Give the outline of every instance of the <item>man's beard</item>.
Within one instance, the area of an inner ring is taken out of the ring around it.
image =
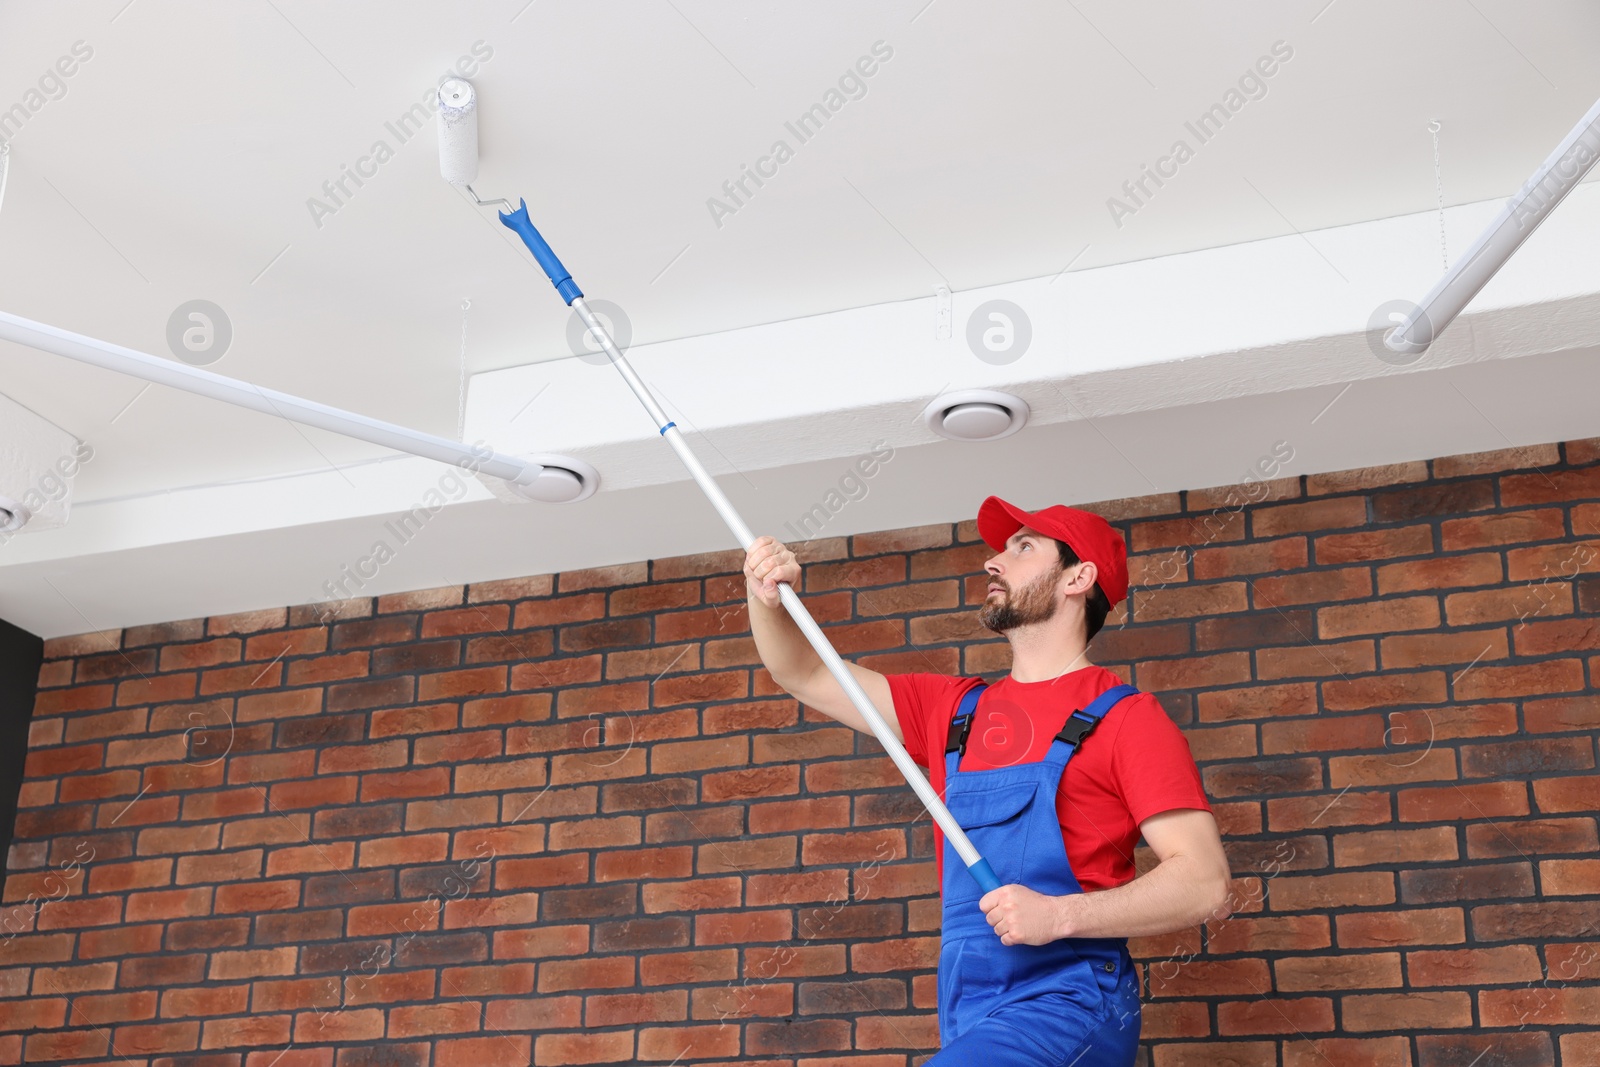
[[[1020,626],[1050,620],[1055,614],[1059,605],[1054,596],[1055,576],[1041,576],[1020,591],[1006,589],[1004,603],[985,602],[978,610],[978,622],[995,633],[1003,633]]]

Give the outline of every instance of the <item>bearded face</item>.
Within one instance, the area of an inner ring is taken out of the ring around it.
[[[1003,633],[1020,626],[1050,620],[1060,607],[1054,593],[1056,583],[1060,575],[1060,568],[1055,568],[1053,573],[1044,574],[1019,590],[1014,590],[1002,580],[991,576],[990,583],[1001,585],[1004,591],[992,592],[978,611],[978,622],[995,633]]]

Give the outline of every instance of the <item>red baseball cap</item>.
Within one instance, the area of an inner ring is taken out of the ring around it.
[[[1033,514],[994,496],[990,496],[981,504],[976,520],[979,533],[985,542],[997,552],[1004,551],[1009,537],[1024,525],[1066,543],[1082,560],[1095,563],[1098,571],[1097,584],[1112,608],[1126,598],[1128,587],[1127,553],[1124,539],[1104,518],[1093,513],[1060,505],[1053,505]]]

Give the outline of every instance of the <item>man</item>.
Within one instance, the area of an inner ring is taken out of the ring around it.
[[[996,553],[985,565],[989,585],[978,619],[1007,638],[1014,658],[1010,675],[987,688],[981,679],[928,674],[883,675],[851,663],[849,669],[1003,883],[985,894],[935,827],[944,912],[937,987],[942,1048],[929,1065],[1125,1067],[1134,1063],[1139,1032],[1139,993],[1125,939],[1174,931],[1226,916],[1230,874],[1217,827],[1186,741],[1155,699],[1087,660],[1087,644],[1128,591],[1126,548],[1121,537],[1100,516],[1056,504],[1032,514],[991,495],[977,512],[978,533]],[[753,542],[745,562],[752,631],[763,662],[776,683],[804,704],[865,733],[871,729],[780,605],[778,582],[800,585],[801,569],[792,551],[768,536]],[[1141,835],[1160,863],[1137,877],[1132,855]]]

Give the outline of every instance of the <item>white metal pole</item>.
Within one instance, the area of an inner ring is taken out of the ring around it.
[[[1447,270],[1404,323],[1385,333],[1384,344],[1395,353],[1415,354],[1426,350],[1600,159],[1600,101],[1596,103],[1556,149],[1512,197],[1464,255]]]
[[[410,454],[466,468],[521,485],[531,484],[545,468],[541,465],[354,413],[72,332],[0,311],[0,337],[29,347],[252,410],[334,432]]]
[[[853,704],[984,890],[998,887],[998,880],[916,765],[788,583],[782,581],[777,584],[781,602]],[[664,412],[613,341],[601,320],[592,312],[581,295],[569,301],[657,425],[659,429],[742,547],[748,550],[756,538],[726,496],[699,461],[675,425]]]

